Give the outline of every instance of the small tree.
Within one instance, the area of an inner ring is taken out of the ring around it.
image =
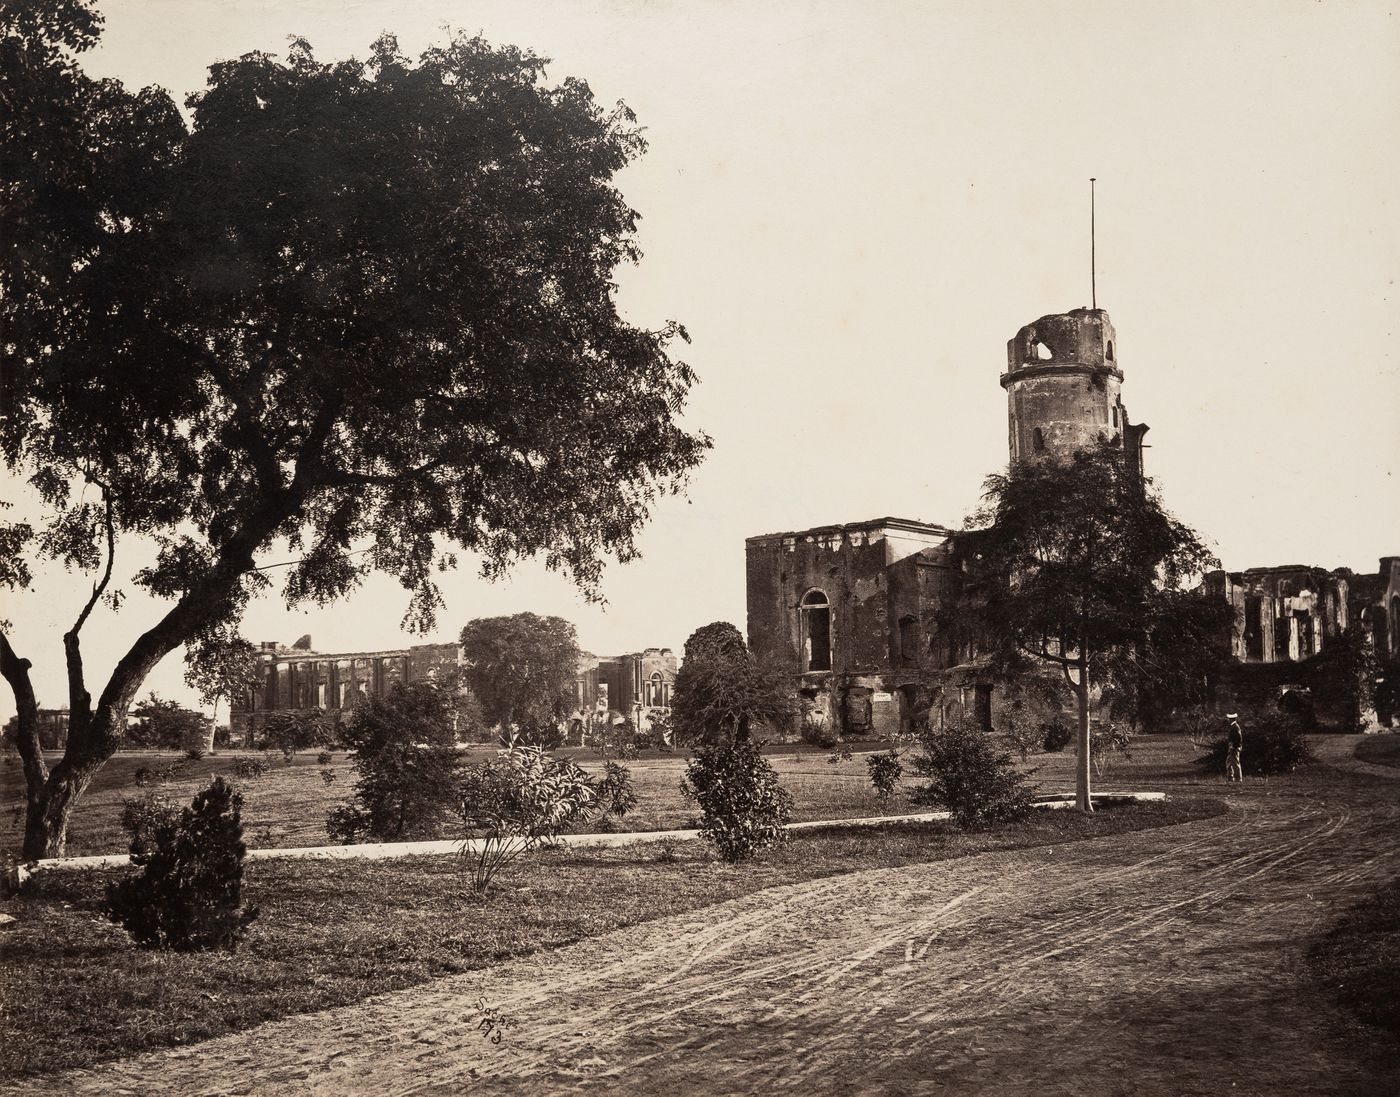
[[[523,746],[498,752],[493,760],[465,767],[460,784],[460,805],[469,836],[482,841],[473,861],[473,886],[484,895],[498,871],[585,816],[599,803],[596,790],[583,770],[569,762],[556,759],[536,746]]]
[[[432,682],[397,683],[384,695],[364,698],[343,727],[342,737],[351,754],[358,777],[350,802],[330,812],[326,828],[333,839],[348,843],[367,837],[381,842],[432,836],[457,803],[459,764],[456,748],[450,695]]]
[[[1090,720],[1094,687],[1123,679],[1123,667],[1154,642],[1154,630],[1179,607],[1183,589],[1214,561],[1195,534],[1166,512],[1149,484],[1124,459],[1121,450],[1108,443],[1065,460],[1043,459],[1013,464],[1007,473],[986,480],[983,506],[970,522],[978,528],[958,539],[968,576],[966,594],[954,614],[964,648],[979,651],[1001,679],[1047,666],[1061,674],[1075,695],[1078,714],[1076,797],[1079,810],[1092,811]]]
[[[242,840],[241,795],[221,777],[215,777],[209,787],[196,795],[191,804],[177,815],[156,812],[150,833],[133,828],[132,859],[144,871],[107,887],[107,913],[145,947],[189,951],[223,948],[234,951],[258,911],[241,903],[241,885],[246,848]]]
[[[638,799],[632,782],[630,770],[618,762],[608,761],[604,765],[604,774],[595,783],[595,791],[598,803],[605,815],[621,818],[636,806]]]
[[[501,739],[512,745],[519,739],[548,747],[557,741],[558,728],[575,704],[575,687],[581,654],[573,624],[559,617],[522,613],[516,615],[476,619],[468,623],[460,633],[464,681],[478,702],[485,723],[501,728]]]
[[[211,721],[216,719],[219,700],[231,701],[257,685],[262,678],[263,668],[254,645],[229,631],[228,623],[221,623],[186,648],[184,677],[187,685],[199,692],[202,701],[211,707]]]
[[[746,860],[762,849],[787,840],[785,826],[791,816],[793,796],[780,786],[776,772],[754,743],[746,739],[733,742],[719,741],[699,746],[688,766],[682,784],[682,793],[697,803],[701,812],[700,834],[715,845],[721,859],[731,864]]]
[[[132,710],[133,722],[128,725],[126,740],[129,746],[151,749],[172,750],[191,749],[207,743],[212,736],[212,722],[208,716],[152,693],[147,698],[135,705]]]
[[[289,763],[299,751],[334,745],[336,738],[335,728],[321,710],[283,710],[271,714],[264,725],[258,746],[262,751],[278,750]]]
[[[747,742],[755,725],[785,726],[791,722],[797,712],[797,699],[790,676],[752,657],[736,627],[725,622],[716,622],[698,629],[687,641],[672,700],[672,718],[678,743]]]
[[[866,760],[871,784],[882,808],[887,806],[903,774],[903,767],[898,751],[892,748],[887,751],[870,755]]]
[[[947,809],[958,827],[969,829],[1013,821],[1024,815],[1031,805],[1032,797],[1025,776],[1016,770],[1009,753],[998,751],[990,738],[959,715],[940,729],[929,729],[920,736],[920,750],[912,759],[913,771],[929,779],[928,783],[909,794],[913,802]]]

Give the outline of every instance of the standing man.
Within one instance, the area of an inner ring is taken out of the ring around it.
[[[1231,713],[1226,715],[1229,725],[1227,741],[1226,775],[1227,781],[1237,781],[1242,782],[1243,778],[1242,764],[1241,760],[1243,741],[1242,730],[1238,721],[1238,713]]]

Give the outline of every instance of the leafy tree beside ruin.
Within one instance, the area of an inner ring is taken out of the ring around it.
[[[259,52],[212,66],[205,90],[190,97],[191,129],[166,92],[88,78],[75,58],[96,41],[101,22],[89,0],[45,0],[5,7],[0,69],[6,170],[0,188],[1,458],[42,499],[41,515],[0,514],[0,582],[27,587],[34,558],[49,557],[94,577],[90,599],[63,639],[71,724],[63,757],[51,765],[40,752],[29,637],[7,625],[0,635],[0,669],[15,695],[27,799],[24,857],[61,854],[72,805],[124,738],[127,711],[148,674],[170,651],[234,633],[246,603],[271,583],[258,558],[274,546],[297,558],[281,575],[288,605],[339,599],[374,570],[397,578],[408,593],[407,622],[426,629],[441,603],[435,577],[456,563],[453,546],[477,554],[488,576],[532,555],[594,593],[605,559],[635,557],[634,535],[660,494],[678,490],[709,442],[677,425],[693,375],[668,349],[684,330],[672,323],[650,331],[622,320],[614,302],[614,268],[637,259],[636,216],[612,181],[646,146],[627,107],[601,108],[583,80],[547,81],[545,59],[460,34],[410,60],[386,34],[363,61],[322,62],[298,39],[284,61]],[[83,664],[82,629],[114,607],[113,575],[129,538],[154,539],[159,558],[133,580],[166,606],[110,669]]]
[[[528,613],[477,619],[466,624],[460,636],[464,682],[479,706],[485,724],[499,728],[503,739],[513,745],[517,738],[537,744],[552,745],[559,725],[576,706],[575,684],[581,655],[573,624],[561,618]]]
[[[697,629],[686,641],[672,699],[672,718],[678,743],[744,742],[749,740],[754,727],[766,725],[784,727],[794,718],[797,708],[795,689],[790,676],[751,655],[738,628],[727,622],[715,622]]]
[[[1067,459],[1015,463],[1005,474],[990,476],[984,484],[984,504],[969,522],[973,530],[960,538],[968,586],[957,610],[957,629],[993,673],[1007,677],[1040,667],[1061,675],[1074,694],[1078,717],[1076,798],[1079,809],[1090,812],[1090,720],[1094,689],[1126,680],[1128,665],[1165,635],[1164,623],[1179,606],[1182,594],[1214,560],[1195,534],[1165,511],[1154,489],[1123,461],[1120,450],[1107,444]]]

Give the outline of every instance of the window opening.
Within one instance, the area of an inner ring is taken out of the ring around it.
[[[1032,439],[1034,452],[1039,453],[1044,452],[1045,448],[1044,434],[1042,428],[1036,427],[1033,431],[1033,435]]]
[[[802,599],[801,612],[803,631],[804,671],[828,671],[831,667],[830,608],[826,595],[818,589],[807,593]]]

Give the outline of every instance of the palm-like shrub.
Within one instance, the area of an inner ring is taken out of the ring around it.
[[[597,794],[585,771],[567,761],[556,759],[537,746],[522,746],[500,751],[491,760],[466,767],[459,785],[463,818],[469,834],[482,840],[473,864],[473,884],[478,893],[485,893],[498,872],[523,854],[552,838],[586,815],[599,803]]]

